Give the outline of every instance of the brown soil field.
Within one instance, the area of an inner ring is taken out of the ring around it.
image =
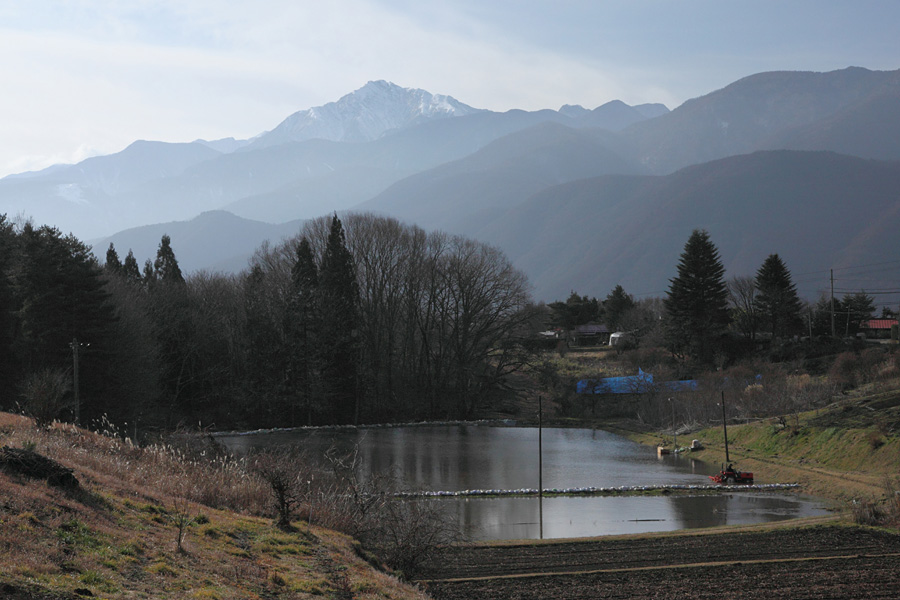
[[[438,600],[477,599],[505,600],[509,599],[688,598],[808,599],[900,598],[900,534],[879,529],[832,524],[814,526],[712,531],[702,533],[625,536],[538,543],[475,545],[456,547],[431,569],[430,579],[420,582]]]

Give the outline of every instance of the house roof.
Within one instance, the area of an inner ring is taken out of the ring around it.
[[[583,325],[577,325],[575,328],[575,333],[581,335],[594,335],[604,333],[609,333],[609,330],[605,324],[587,324]]]
[[[889,330],[894,325],[898,324],[898,319],[870,319],[861,323],[860,327],[864,329],[875,329],[882,330],[886,329]]]

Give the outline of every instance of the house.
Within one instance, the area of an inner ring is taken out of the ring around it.
[[[606,325],[589,323],[590,324],[577,325],[572,332],[572,342],[575,346],[598,345],[606,345],[609,340],[610,332]]]
[[[868,338],[881,338],[885,339],[890,338],[892,326],[899,324],[897,319],[872,319],[860,322],[860,332],[865,334]]]

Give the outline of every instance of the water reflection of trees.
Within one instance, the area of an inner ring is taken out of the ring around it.
[[[668,498],[673,517],[678,525],[672,529],[682,529],[711,527],[728,524],[728,506],[730,498],[726,495],[704,496],[685,496],[673,495]]]

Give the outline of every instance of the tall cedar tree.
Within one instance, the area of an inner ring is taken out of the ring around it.
[[[792,282],[790,273],[778,254],[770,254],[757,272],[755,283],[757,290],[754,300],[756,312],[762,327],[768,330],[772,335],[773,339],[797,334],[802,328],[802,322],[800,317],[801,303],[798,297],[796,289]]]
[[[128,282],[133,283],[140,283],[141,279],[141,271],[132,250],[130,249],[123,263],[121,273]]]
[[[260,265],[255,264],[244,278],[244,306],[247,348],[248,397],[253,407],[252,421],[270,427],[286,425],[289,417],[284,405],[285,387],[290,349],[286,344],[282,323],[284,316],[273,314],[268,276]]]
[[[318,272],[308,240],[304,236],[297,248],[296,259],[291,272],[291,283],[288,316],[287,335],[291,359],[289,367],[289,383],[293,397],[292,402],[291,418],[293,426],[295,406],[304,409],[307,426],[312,424],[314,407],[313,400],[313,384],[317,368],[315,347],[318,321],[317,297],[318,291]]]
[[[619,329],[622,319],[626,312],[635,307],[635,303],[634,299],[631,295],[626,293],[624,289],[621,285],[617,285],[610,293],[604,301],[603,305],[606,315],[605,320],[606,324],[611,331]]]
[[[665,304],[668,317],[667,336],[670,349],[677,354],[690,357],[705,363],[711,362],[719,348],[729,322],[727,287],[724,278],[725,270],[716,247],[709,239],[709,234],[704,230],[694,230],[685,246],[677,268],[678,275],[672,279]]]
[[[122,270],[123,266],[116,251],[113,243],[110,244],[106,254],[106,260],[105,267],[107,271],[113,274],[120,274]]]
[[[148,260],[145,266],[144,282],[148,285],[151,296],[151,314],[157,338],[159,355],[162,365],[162,386],[171,410],[177,407],[184,414],[192,414],[194,399],[190,393],[191,375],[190,362],[194,358],[193,333],[187,287],[171,245],[169,235],[163,235],[153,264]]]
[[[339,423],[355,423],[358,419],[359,316],[359,291],[353,257],[347,248],[342,223],[335,214],[332,220],[319,274],[319,298],[321,333],[319,345],[322,362],[320,379],[325,397],[330,405],[334,422]]]
[[[154,271],[158,280],[165,282],[184,283],[184,279],[173,250],[171,247],[171,241],[168,235],[164,234],[159,245],[156,259],[154,263]]]
[[[7,219],[5,214],[0,214],[0,389],[9,390],[14,389],[14,373],[16,369],[16,357],[12,348],[12,342],[15,329],[13,292],[10,279],[13,263],[13,256],[17,242],[16,236],[13,226]],[[12,408],[11,403],[8,407],[4,401],[0,401],[0,408]]]

